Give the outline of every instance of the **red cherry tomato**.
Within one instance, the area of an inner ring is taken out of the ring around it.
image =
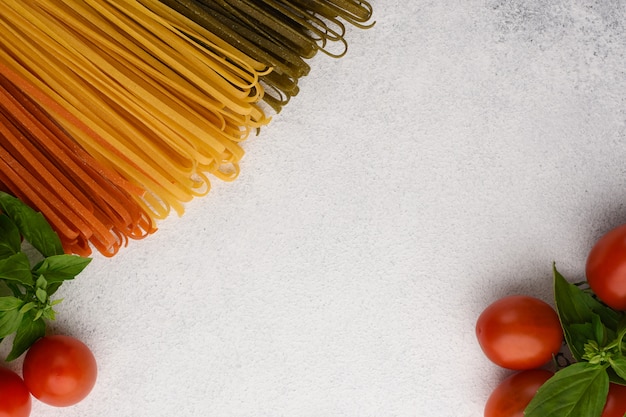
[[[540,367],[552,359],[553,355],[557,354],[562,346],[563,334],[558,315],[552,307],[543,301],[529,296],[507,296],[493,303],[482,312],[477,321],[476,328],[476,333],[479,344],[488,358],[496,364],[505,368],[516,370],[534,369]]]
[[[586,264],[586,275],[589,285],[596,295],[606,304],[616,310],[626,310],[626,224],[609,231],[598,240],[589,253]]]
[[[530,402],[542,384],[548,380],[554,373],[543,369],[535,369],[518,372],[504,379],[494,390],[490,396],[485,406],[484,417],[523,417],[524,410]]]
[[[5,417],[27,417],[30,415],[32,402],[30,392],[22,379],[15,373],[8,369],[0,367],[0,416]]]
[[[610,383],[609,390],[606,403],[602,412],[601,417],[624,417],[626,414],[626,386]]]
[[[30,347],[24,359],[23,366],[23,372],[24,380],[29,390],[36,398],[45,403],[54,406],[61,407],[73,405],[84,399],[91,391],[95,384],[97,375],[97,365],[91,350],[82,342],[69,336],[55,335],[41,338]]]

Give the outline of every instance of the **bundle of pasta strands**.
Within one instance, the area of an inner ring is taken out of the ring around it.
[[[258,103],[264,94],[258,78],[267,71],[266,66],[249,58],[190,20],[172,11],[167,18],[152,11],[138,1],[54,0],[43,2],[6,0],[0,4],[0,62],[32,84],[50,100],[39,102],[89,155],[144,192],[138,202],[153,220],[166,217],[172,209],[182,215],[184,202],[208,192],[211,187],[207,173],[224,180],[232,180],[237,176],[243,152],[239,142],[268,121]]]
[[[37,104],[24,91],[33,89],[20,76],[0,64],[0,152],[0,189],[15,195],[23,201],[42,212],[57,232],[67,252],[88,256],[92,245],[105,255],[113,256],[129,237],[138,239],[155,230],[151,219],[135,199],[144,191],[127,182],[116,173],[99,163],[91,157]]]
[[[341,57],[346,53],[347,43],[344,37],[346,30],[345,23],[362,28],[367,28],[372,15],[372,7],[368,2],[356,0],[151,0],[150,3],[159,1],[195,21],[254,59],[274,69],[262,77],[262,84],[267,88],[264,100],[278,112],[294,96],[299,92],[298,79],[308,74],[310,70],[307,60],[320,51],[335,57]]]

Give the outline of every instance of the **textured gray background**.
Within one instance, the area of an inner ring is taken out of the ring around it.
[[[157,235],[131,245],[112,260],[98,258],[78,280],[65,286],[55,331],[76,335],[92,346],[100,363],[100,378],[93,394],[78,406],[58,411],[36,403],[33,416],[158,416],[281,417],[480,417],[488,393],[506,373],[485,360],[474,339],[474,319],[489,302],[507,294],[524,293],[550,301],[552,261],[571,279],[581,279],[587,250],[600,234],[626,220],[626,105],[625,8],[620,1],[373,1],[377,25],[369,31],[349,30],[349,55],[338,61],[321,55],[314,60],[312,74],[302,82],[302,93],[256,138],[249,140],[240,178],[229,185],[215,181],[210,195],[188,204],[185,216],[162,221]]]

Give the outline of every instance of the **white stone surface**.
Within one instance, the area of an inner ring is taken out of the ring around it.
[[[349,54],[339,61],[320,55],[312,63],[312,74],[301,82],[302,92],[259,136],[248,141],[241,175],[233,184],[214,181],[212,193],[187,205],[187,214],[162,221],[155,236],[133,243],[111,260],[97,256],[86,272],[60,290],[64,298],[53,331],[78,336],[93,348],[101,369],[93,395],[77,406],[57,410],[35,402],[33,416],[201,417],[480,417],[489,392],[506,373],[486,360],[475,342],[474,323],[485,305],[506,294],[525,293],[551,301],[551,262],[572,279],[581,279],[587,250],[603,232],[626,221],[626,10],[623,2],[582,0],[374,1],[376,25],[368,31],[349,29]]]

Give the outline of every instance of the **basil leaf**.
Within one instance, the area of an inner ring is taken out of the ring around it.
[[[618,325],[616,338],[617,344],[620,354],[622,354],[622,347],[624,339],[626,335],[626,316],[622,318],[622,319]]]
[[[59,255],[64,253],[60,238],[41,213],[36,211],[18,199],[6,193],[0,191],[0,210],[12,220],[26,240],[42,254],[45,256]]]
[[[608,367],[607,372],[608,373],[610,382],[612,382],[621,385],[626,385],[626,379],[623,378],[618,375],[617,374],[613,368],[609,368]]]
[[[592,324],[594,331],[594,339],[598,342],[599,346],[605,346],[610,336],[612,340],[616,336],[614,331],[611,332],[611,335],[609,335],[609,329],[606,328],[598,315],[594,313],[592,316]]]
[[[600,417],[606,401],[609,385],[609,379],[604,366],[591,364],[587,362],[578,362],[560,370],[541,386],[525,410],[524,417],[543,417],[547,416],[554,417]]]
[[[45,290],[41,288],[37,288],[35,294],[37,299],[43,304],[45,304],[47,301],[48,296],[46,291]]]
[[[564,331],[567,341],[568,347],[574,356],[579,360],[581,359],[584,353],[584,347],[587,342],[591,340],[595,340],[595,333],[593,323],[583,323],[581,324],[573,324],[569,325],[566,331]]]
[[[28,257],[22,252],[20,252],[8,258],[0,260],[0,279],[3,279],[7,281],[15,281],[28,286],[33,286],[34,283],[30,269],[30,263]]]
[[[46,291],[47,291],[48,295],[48,296],[52,296],[60,287],[62,283],[63,282],[55,282],[57,283],[48,284]]]
[[[11,310],[3,311],[0,312],[0,338],[4,338],[16,332],[24,315],[20,312],[19,308]]]
[[[626,358],[622,357],[617,357],[619,358],[613,358],[609,359],[609,363],[612,369],[617,375],[623,379],[626,379]]]
[[[4,280],[0,280],[0,296],[6,296],[13,295],[13,291],[11,289]]]
[[[554,266],[554,284],[555,302],[557,310],[568,346],[572,354],[577,361],[581,360],[584,353],[583,345],[589,340],[595,340],[597,335],[597,325],[594,327],[594,316],[598,316],[603,325],[613,334],[617,332],[618,325],[624,314],[611,309],[598,301],[589,293],[582,290],[575,285],[568,283]],[[591,329],[585,325],[590,323]]]
[[[73,255],[62,254],[64,255],[56,255],[48,257],[39,263],[34,269],[33,273],[36,275],[45,275],[45,278],[48,283],[55,283],[73,279],[90,263],[91,258],[87,258]]]
[[[21,306],[20,311],[22,313],[26,313],[31,310],[35,308],[37,306],[34,302],[30,302]]]
[[[21,236],[19,230],[9,217],[3,214],[0,214],[0,259],[6,258],[19,252],[21,248]]]
[[[16,297],[11,296],[8,296],[4,297],[0,297],[0,311],[7,311],[12,310],[19,309],[24,305],[24,301]]]
[[[27,314],[22,319],[16,331],[16,334],[13,343],[12,349],[6,359],[6,361],[11,361],[19,357],[36,341],[45,335],[46,327],[45,321],[41,318],[37,320],[33,320],[34,316],[31,314]]]

